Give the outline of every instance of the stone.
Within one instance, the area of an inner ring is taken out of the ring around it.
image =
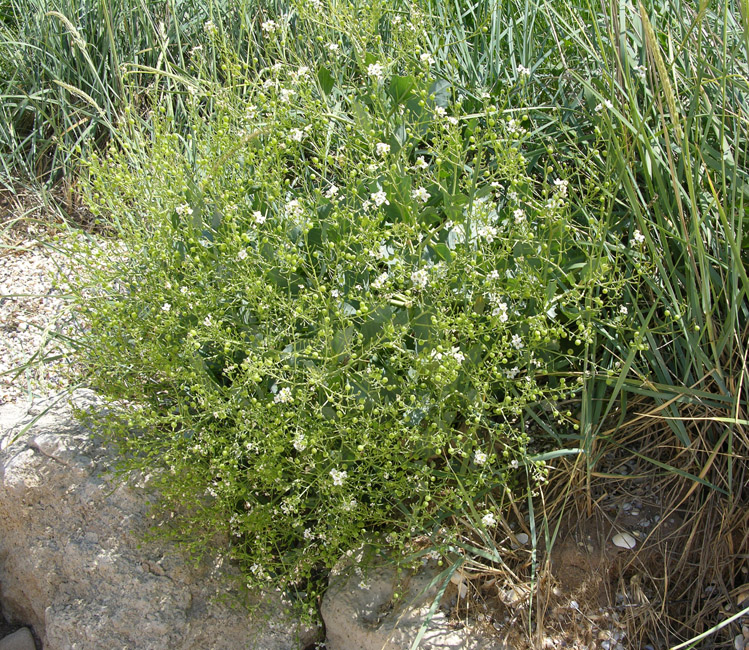
[[[359,575],[341,565],[335,568],[330,578],[328,590],[322,600],[321,611],[326,630],[326,650],[407,650],[416,638],[443,583],[443,579],[433,580],[444,570],[431,561],[423,565],[419,570],[399,579],[394,565],[386,559],[379,559]],[[478,629],[476,625],[461,625],[451,621],[443,606],[436,609],[418,648],[424,650],[507,650],[505,646],[486,628]],[[394,593],[399,593],[401,597],[395,600]]]
[[[0,650],[36,650],[35,642],[29,628],[22,628],[1,639],[0,640]]]
[[[144,542],[145,533],[156,523],[148,516],[146,490],[110,480],[105,472],[113,467],[115,456],[95,435],[74,419],[68,403],[43,402],[27,412],[14,403],[0,407],[0,607],[10,623],[31,625],[46,650],[84,650],[104,648],[175,649],[186,650],[254,648],[260,650],[291,650],[305,648],[317,638],[316,629],[302,628],[284,609],[279,594],[266,594],[258,598],[252,614],[238,603],[231,577],[239,578],[239,570],[228,561],[221,562],[220,546],[214,559],[196,566],[166,542]],[[71,400],[78,406],[97,405],[94,393],[78,390]]]
[[[612,539],[612,543],[617,547],[627,549],[634,549],[637,543],[635,538],[631,535],[627,533],[619,533],[614,535]]]

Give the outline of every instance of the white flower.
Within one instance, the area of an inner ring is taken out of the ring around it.
[[[445,117],[446,115],[446,110],[444,107],[440,106],[435,106],[434,110],[435,114],[439,117]]]
[[[509,317],[508,318],[508,313],[505,311],[503,311],[498,307],[492,311],[492,316],[498,316],[501,323],[502,322],[503,323],[508,321]]]
[[[492,316],[499,316],[500,322],[507,322],[508,318],[508,308],[507,303],[503,302],[498,302],[498,303],[492,312]]]
[[[492,243],[497,235],[498,231],[496,227],[491,225],[482,225],[477,229],[477,234],[480,238],[485,239],[488,243]]]
[[[288,403],[293,399],[291,389],[290,387],[284,387],[275,395],[274,399],[274,403]]]
[[[427,285],[429,280],[428,273],[426,269],[418,269],[411,274],[411,280],[413,284],[417,287],[421,289],[425,288]]]
[[[347,472],[335,469],[330,470],[330,475],[333,480],[333,485],[338,486],[342,486],[344,481],[347,477]]]
[[[337,43],[327,43],[326,48],[332,53],[337,52],[341,46]]]
[[[567,196],[568,188],[568,181],[558,178],[554,180],[554,184],[559,193],[560,196],[565,197]]]
[[[379,289],[386,283],[389,276],[388,272],[384,272],[375,279],[371,284],[372,288]]]
[[[495,526],[497,522],[495,517],[493,513],[488,513],[482,518],[482,522],[484,526],[489,527]]]
[[[337,195],[339,191],[339,189],[335,184],[331,184],[330,188],[325,192],[324,196],[327,198],[331,199]]]
[[[303,434],[296,434],[298,435],[294,438],[293,445],[296,450],[300,452],[304,451],[307,447],[307,440]]]
[[[254,211],[252,215],[254,219],[257,224],[262,224],[266,221],[266,217],[259,211]]]
[[[218,31],[218,30],[216,26],[212,21],[209,20],[204,23],[204,30],[207,34],[211,35],[215,35]]]
[[[419,156],[416,161],[414,165],[417,169],[424,170],[426,170],[429,166],[429,165],[425,160],[423,156]]]
[[[296,128],[291,131],[291,139],[297,142],[301,142],[304,138],[305,134],[303,130]]]
[[[418,201],[422,203],[426,203],[429,199],[431,195],[427,191],[424,187],[420,187],[417,189],[412,191],[412,197]]]
[[[371,199],[374,204],[378,207],[384,204],[386,205],[390,205],[385,192],[381,190],[371,194]]]
[[[203,323],[205,327],[211,327],[213,323],[212,318],[213,317],[209,314],[203,319]]]
[[[513,212],[513,214],[514,220],[516,224],[521,224],[525,219],[525,215],[523,210],[519,208]]]
[[[633,232],[632,238],[633,242],[632,245],[638,244],[642,244],[645,240],[645,238],[643,234],[638,229]]]
[[[261,23],[261,27],[262,31],[268,34],[275,32],[279,26],[274,20],[268,20]]]
[[[282,88],[279,93],[281,98],[282,102],[288,103],[295,94],[295,91],[292,89]]]
[[[521,338],[518,334],[514,334],[512,337],[512,346],[519,350],[523,348],[524,344]]]
[[[456,126],[459,122],[458,118],[453,116],[449,116],[447,119],[448,122],[452,125]]]
[[[628,314],[628,310],[627,306],[623,305],[621,305],[619,309],[619,312],[624,315],[626,315]]]
[[[304,539],[310,540],[314,539],[315,535],[314,534],[310,528],[308,528],[304,530],[303,535]]]
[[[378,63],[368,64],[367,70],[367,74],[372,77],[376,78],[377,80],[381,80],[383,76],[384,70],[382,64]]]
[[[380,142],[376,144],[376,151],[377,155],[381,156],[385,156],[389,153],[391,148],[389,144]]]
[[[193,214],[193,211],[189,204],[185,203],[176,207],[176,211],[178,215],[183,216],[189,216]]]
[[[507,124],[508,133],[513,134],[524,134],[526,131],[515,118],[511,118]]]
[[[530,69],[526,67],[521,64],[520,63],[517,67],[517,71],[518,75],[522,76],[526,76],[530,75],[531,71]]]
[[[516,366],[511,369],[506,370],[505,373],[506,377],[511,380],[515,378],[519,372],[519,368]]]
[[[595,107],[595,111],[598,113],[602,112],[604,108],[608,110],[614,109],[613,108],[613,103],[609,100],[607,99],[600,103]]]
[[[301,217],[303,213],[303,207],[299,200],[293,199],[286,204],[285,209],[285,213],[288,218],[293,219]]]
[[[453,346],[450,353],[459,364],[465,360],[465,355],[460,350],[458,346]]]
[[[238,252],[237,257],[241,260],[245,260],[248,256],[248,254],[246,250],[244,249],[242,249]]]
[[[477,465],[483,465],[487,462],[488,458],[487,454],[483,451],[477,450],[474,454],[474,463]]]
[[[498,280],[500,276],[498,271],[496,269],[492,271],[487,275],[487,279],[490,280]]]
[[[519,462],[517,459],[513,459],[510,463],[510,466],[515,469],[519,467]]]
[[[342,509],[347,512],[353,511],[356,508],[357,502],[355,498],[352,498],[346,502],[342,505]]]
[[[171,307],[170,303],[167,302],[163,304],[161,308],[163,312],[169,312],[171,308]]]
[[[420,56],[420,61],[429,65],[433,65],[434,63],[434,59],[431,55],[430,53],[422,53]]]

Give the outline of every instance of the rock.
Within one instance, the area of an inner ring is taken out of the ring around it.
[[[31,633],[28,628],[22,628],[0,640],[0,650],[36,650],[35,642]]]
[[[620,533],[613,536],[612,541],[614,545],[620,548],[629,549],[635,548],[637,542],[635,538],[631,535],[627,533]]]
[[[403,650],[409,648],[416,637],[443,582],[432,585],[432,581],[443,570],[430,562],[417,572],[406,576],[405,582],[398,579],[394,566],[386,560],[380,560],[359,576],[338,566],[331,576],[328,590],[323,598],[321,610],[327,633],[326,650]],[[420,650],[505,650],[505,646],[486,629],[479,630],[475,627],[455,625],[444,611],[438,607],[419,646]],[[393,597],[398,590],[402,597],[394,602]]]
[[[515,536],[517,543],[511,542],[511,549],[515,550],[529,543],[529,536],[525,533],[520,533]]]
[[[69,405],[56,404],[24,433],[22,429],[32,418],[20,412],[17,404],[0,406],[0,605],[8,621],[31,625],[47,650],[90,650],[102,648],[176,649],[185,650],[255,648],[259,650],[291,650],[305,647],[316,638],[314,630],[302,628],[285,613],[278,595],[264,595],[251,615],[242,607],[237,607],[230,576],[239,576],[237,569],[219,558],[196,567],[169,544],[143,543],[144,534],[155,522],[148,517],[145,492],[111,481],[102,474],[112,466],[114,456],[86,428],[73,419]],[[75,391],[74,400],[79,407],[97,403],[91,391]],[[41,413],[50,403],[41,403],[34,412]]]

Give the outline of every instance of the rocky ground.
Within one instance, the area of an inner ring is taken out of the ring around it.
[[[70,260],[55,248],[54,242],[45,237],[45,244],[36,238],[38,234],[33,225],[23,229],[17,228],[0,239],[0,404],[49,396],[65,387],[69,362],[62,337],[71,329],[71,317],[61,292],[55,285],[71,267]],[[44,363],[37,363],[44,358],[48,360]]]

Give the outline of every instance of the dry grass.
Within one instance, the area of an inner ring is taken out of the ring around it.
[[[531,551],[522,549],[502,553],[502,565],[472,567],[480,576],[472,579],[474,599],[467,610],[495,625],[513,648],[567,647],[590,648],[669,648],[698,636],[749,605],[749,441],[745,400],[731,413],[701,404],[681,404],[678,411],[694,443],[687,447],[678,444],[660,406],[642,397],[628,409],[634,415],[628,423],[606,433],[589,487],[579,459],[561,458],[538,504],[537,521],[545,521],[552,544],[547,548],[540,528],[536,575]],[[738,620],[711,635],[696,648],[733,647],[733,640],[747,621]],[[632,550],[618,548],[611,542],[614,534],[632,532],[638,543]],[[732,387],[738,395],[742,389],[738,380]],[[701,390],[712,387],[707,379]],[[509,586],[521,597],[516,599]]]

